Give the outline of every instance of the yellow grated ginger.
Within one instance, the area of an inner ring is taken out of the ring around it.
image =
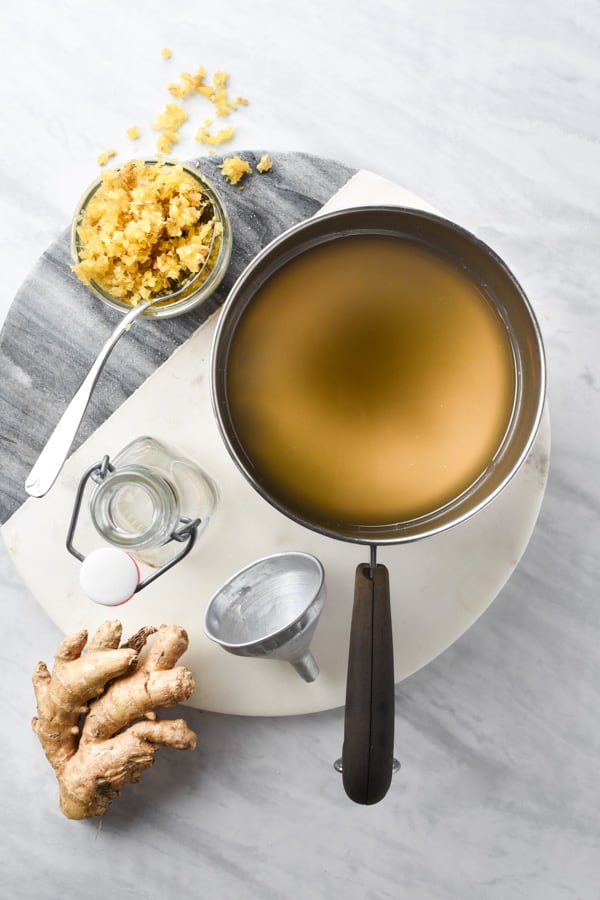
[[[97,157],[97,161],[99,166],[105,166],[111,158],[117,155],[117,151],[113,148],[102,153]]]
[[[219,116],[226,116],[230,114],[230,112],[236,109],[238,105],[236,101],[229,98],[225,89],[217,90],[214,96],[213,103],[215,107],[216,114]]]
[[[249,163],[236,156],[226,158],[220,166],[223,176],[232,184],[237,184],[245,174],[251,174],[252,170]]]
[[[256,170],[260,173],[264,173],[272,169],[272,161],[268,155],[264,153],[256,166]]]
[[[177,131],[164,131],[158,139],[157,142],[157,148],[159,152],[166,155],[170,154],[173,145],[179,141],[179,136]]]
[[[226,87],[229,77],[229,73],[220,70],[215,72],[213,76],[213,85],[217,88],[222,89]]]
[[[229,73],[221,70],[216,71],[213,76],[212,84],[205,82],[206,70],[204,66],[200,66],[195,74],[185,72],[180,75],[180,82],[170,82],[167,87],[171,94],[179,99],[183,99],[193,92],[200,93],[212,102],[215,107],[216,114],[220,116],[227,116],[241,105],[248,105],[248,100],[239,96],[234,99],[229,97],[227,90],[227,85],[229,78]]]
[[[184,122],[188,119],[188,113],[180,104],[174,103],[167,103],[164,111],[158,115],[156,121],[151,127],[156,130],[178,130]]]
[[[105,170],[100,186],[87,204],[77,231],[80,261],[71,268],[86,285],[92,280],[111,296],[134,305],[140,300],[166,295],[181,287],[203,267],[207,277],[212,269],[211,263],[217,252],[222,226],[215,222],[212,203],[199,184],[181,165],[164,163],[146,164],[140,160],[132,160],[119,169]],[[206,220],[205,210],[212,212],[210,218]],[[215,238],[211,253],[213,233]]]
[[[167,87],[170,93],[174,96],[180,99],[184,98],[191,92],[195,90],[204,93],[206,88],[211,94],[214,89],[204,83],[206,71],[204,66],[199,66],[194,75],[185,72],[180,75],[181,83],[173,82],[169,83]]]
[[[169,92],[178,101],[183,101],[192,93],[200,94],[206,97],[214,107],[214,114],[219,117],[228,116],[241,106],[248,106],[249,100],[241,96],[230,97],[228,91],[229,73],[222,70],[215,71],[210,82],[207,79],[206,68],[200,64],[194,73],[182,72],[177,81],[170,82],[167,86]],[[179,102],[168,102],[151,127],[161,133],[157,139],[156,148],[160,157],[170,155],[174,146],[179,140],[179,131],[188,118],[188,113]],[[202,127],[196,132],[195,139],[198,143],[214,146],[230,141],[234,133],[233,127],[220,129],[211,134],[208,128],[212,123],[212,119],[205,118]],[[133,141],[139,140],[141,130],[135,124],[126,130],[127,138]],[[117,150],[109,150],[98,157],[98,164],[103,167],[116,154]],[[172,53],[170,48],[166,47],[161,50],[161,55],[166,59],[171,58]]]
[[[188,113],[180,104],[172,102],[166,104],[165,110],[157,116],[156,122],[152,126],[153,129],[163,131],[157,141],[157,148],[160,153],[167,155],[171,152],[172,146],[179,141],[178,131],[183,124],[188,118]]]
[[[175,83],[171,83],[168,85],[168,89],[171,94],[178,99],[184,99],[190,91],[185,86]]]
[[[201,127],[197,132],[194,139],[198,142],[210,145],[219,145],[231,139],[233,135],[233,127],[230,126],[219,130],[214,134],[211,134],[206,127]]]

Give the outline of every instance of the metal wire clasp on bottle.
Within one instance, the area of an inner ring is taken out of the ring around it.
[[[135,587],[133,593],[137,593],[160,577],[183,559],[192,549],[196,540],[201,522],[201,518],[191,519],[186,516],[180,516],[178,521],[171,531],[168,540],[183,544],[182,548],[169,560],[138,583]],[[70,522],[66,538],[66,546],[68,551],[82,563],[87,558],[74,546],[74,538],[85,489],[89,480],[93,481],[96,485],[100,484],[115,471],[115,467],[111,464],[109,456],[105,455],[100,462],[93,464],[84,474],[79,483],[75,498]]]

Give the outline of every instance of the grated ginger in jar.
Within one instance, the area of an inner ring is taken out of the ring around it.
[[[100,185],[85,206],[77,230],[79,262],[71,268],[84,284],[93,282],[112,297],[134,305],[140,301],[170,294],[182,287],[204,267],[203,276],[208,277],[212,268],[212,260],[218,249],[222,227],[215,219],[212,201],[202,190],[201,184],[179,164],[133,160],[118,169],[104,171]]]

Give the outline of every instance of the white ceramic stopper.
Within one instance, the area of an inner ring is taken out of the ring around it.
[[[107,606],[114,606],[122,604],[131,598],[140,580],[139,568],[133,558],[122,550],[110,547],[98,549],[89,554],[83,562],[80,571],[80,584],[84,592],[93,602]]]

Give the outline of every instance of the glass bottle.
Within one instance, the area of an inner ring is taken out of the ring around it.
[[[107,543],[120,548],[142,562],[155,567],[161,566],[176,554],[178,547],[173,542],[173,534],[182,526],[199,518],[197,533],[198,537],[206,529],[218,502],[218,490],[214,481],[197,464],[152,437],[142,436],[130,443],[113,459],[105,477],[97,481],[89,500],[90,515],[95,528]]]

